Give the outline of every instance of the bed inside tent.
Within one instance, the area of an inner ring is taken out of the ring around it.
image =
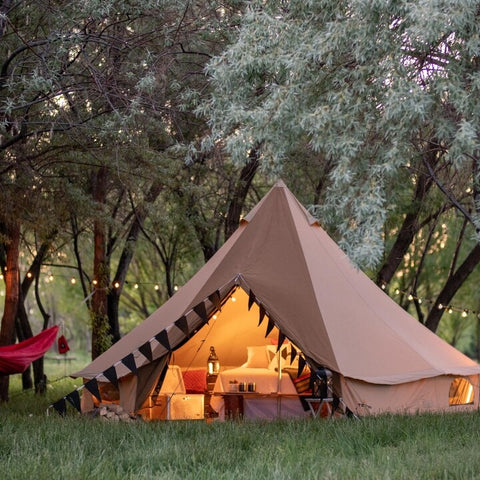
[[[168,367],[161,372],[157,369],[154,374],[158,377],[137,413],[145,420],[222,419],[239,417],[251,419],[300,418],[309,415],[310,408],[303,399],[310,393],[310,370],[303,360],[299,348],[284,339],[279,347],[279,331],[269,320],[267,315],[262,319],[257,303],[249,303],[249,296],[241,287],[235,286],[222,302],[221,308],[210,315],[209,321],[202,326],[182,345],[171,352],[168,361]],[[119,391],[111,382],[99,382],[101,402],[90,396],[96,406],[106,403],[119,403]],[[209,371],[208,362],[212,347],[215,351],[219,366],[218,371]]]

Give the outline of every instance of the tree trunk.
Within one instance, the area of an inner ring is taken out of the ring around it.
[[[15,336],[15,321],[18,307],[20,287],[19,280],[19,268],[18,264],[20,239],[20,225],[16,223],[10,225],[8,229],[9,242],[5,245],[6,257],[5,285],[6,291],[4,309],[0,331],[0,346],[10,345],[14,342]],[[9,386],[9,375],[0,376],[0,402],[6,402],[9,398],[8,392]]]
[[[259,166],[258,155],[258,151],[254,149],[250,153],[248,163],[244,166],[236,183],[234,192],[230,202],[225,222],[225,241],[229,238],[239,226],[240,218],[244,205],[246,197]]]
[[[114,343],[120,339],[120,333],[118,317],[119,303],[125,280],[134,252],[135,246],[139,235],[142,230],[148,211],[147,205],[153,203],[157,199],[163,188],[163,182],[155,181],[150,188],[145,197],[143,204],[136,209],[124,247],[119,260],[115,277],[113,280],[113,285],[108,294],[108,316],[112,340]]]
[[[107,259],[106,254],[106,229],[104,220],[100,218],[103,205],[105,204],[106,198],[107,171],[106,167],[100,167],[94,178],[94,186],[93,190],[94,198],[99,207],[99,213],[94,222],[94,264],[93,268],[94,274],[93,285],[94,291],[92,297],[91,310],[92,332],[92,359],[94,359],[109,348],[111,341],[109,333],[107,294],[109,286],[109,276]]]
[[[441,318],[445,310],[444,308],[439,308],[440,304],[445,308],[450,302],[458,290],[466,280],[470,274],[480,262],[480,244],[477,243],[463,262],[458,268],[453,275],[449,277],[442,290],[438,296],[434,305],[428,315],[425,324],[428,328],[434,332],[436,332]]]
[[[412,202],[411,207],[404,220],[394,243],[388,255],[386,260],[380,269],[377,275],[377,285],[387,285],[390,281],[398,268],[403,258],[414,239],[418,231],[419,225],[418,219],[422,206],[422,202],[433,182],[423,173],[418,176],[417,184]]]

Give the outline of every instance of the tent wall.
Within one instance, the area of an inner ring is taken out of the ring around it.
[[[361,416],[387,413],[412,414],[424,412],[457,411],[466,411],[478,409],[479,403],[479,375],[466,376],[474,388],[474,399],[472,404],[449,406],[449,393],[452,382],[457,376],[443,375],[396,385],[385,385],[369,383],[341,376],[341,385],[343,400],[353,413]]]

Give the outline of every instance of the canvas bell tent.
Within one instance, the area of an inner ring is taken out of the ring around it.
[[[223,371],[243,365],[254,366],[254,348],[268,345],[272,336],[281,344],[285,341],[294,346],[298,358],[305,359],[311,371],[324,366],[332,372],[335,394],[340,397],[351,412],[362,415],[390,412],[408,413],[428,411],[453,411],[478,408],[480,366],[432,333],[395,303],[363,273],[354,267],[347,257],[280,180],[242,221],[241,225],[217,253],[170,299],[149,317],[85,368],[72,376],[84,378],[82,410],[92,408],[91,398],[111,395],[105,387],[111,385],[120,404],[129,412],[137,412],[144,408],[153,391],[159,392],[169,382],[172,393],[186,379],[186,373],[205,369],[210,347],[215,347]]]

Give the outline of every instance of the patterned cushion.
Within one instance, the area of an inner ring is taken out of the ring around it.
[[[311,393],[310,374],[310,372],[304,374],[292,380],[296,388],[298,394],[299,393]]]
[[[185,390],[187,394],[204,394],[207,388],[206,375],[206,369],[199,369],[197,370],[187,370],[182,372],[184,382],[185,386]]]

